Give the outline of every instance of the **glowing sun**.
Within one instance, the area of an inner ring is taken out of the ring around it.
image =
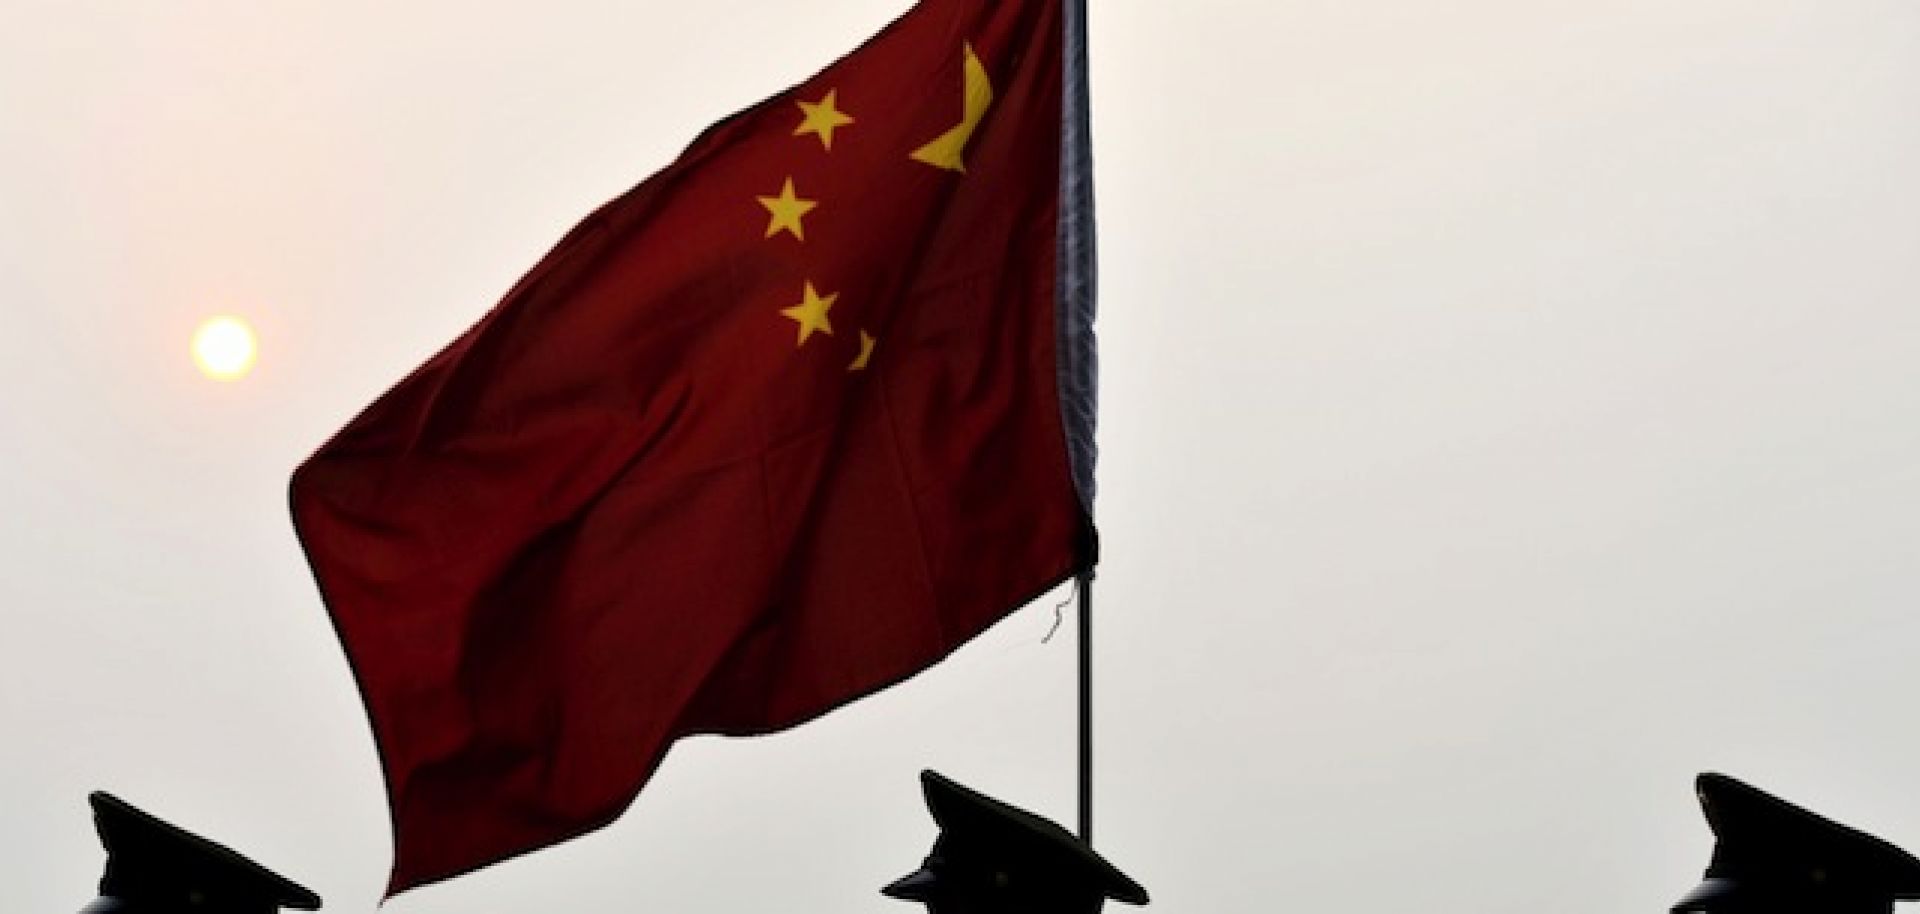
[[[222,381],[234,381],[245,377],[255,364],[257,357],[256,338],[251,328],[241,319],[233,316],[219,316],[207,320],[195,331],[191,346],[193,358],[200,371],[209,378]]]

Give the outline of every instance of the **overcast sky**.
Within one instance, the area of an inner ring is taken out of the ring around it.
[[[1095,136],[1103,256],[1097,844],[1171,912],[1658,912],[1695,882],[1710,846],[1690,791],[1694,772],[1719,768],[1915,850],[1920,843],[1920,69],[1920,7],[1907,0],[1153,0],[1094,3]],[[74,912],[91,897],[102,860],[83,798],[100,787],[246,853],[323,894],[327,911],[370,912],[391,859],[377,761],[355,687],[292,535],[284,503],[288,472],[361,406],[470,323],[586,212],[668,162],[705,124],[805,77],[904,10],[905,0],[506,3],[0,0],[0,733],[0,908]],[[390,901],[393,914],[562,911],[909,912],[875,889],[917,865],[933,833],[915,779],[924,766],[1069,823],[1074,814],[1072,621],[1048,644],[1052,599],[1025,610],[910,683],[773,738],[682,742],[624,819],[594,836]],[[251,319],[263,341],[258,369],[240,384],[201,379],[186,355],[197,322],[224,311]]]

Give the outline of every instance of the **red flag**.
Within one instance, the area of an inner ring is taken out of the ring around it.
[[[806,83],[712,126],[675,163],[585,219],[476,325],[357,416],[292,476],[294,523],[363,692],[385,771],[396,843],[390,895],[581,834],[617,818],[680,735],[761,733],[791,726],[910,676],[1091,562],[1091,532],[1067,438],[1086,404],[1064,404],[1061,390],[1076,386],[1056,295],[1062,186],[1062,30],[1060,0],[928,0]]]

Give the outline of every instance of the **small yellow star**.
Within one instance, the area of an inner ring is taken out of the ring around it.
[[[810,103],[803,101],[796,102],[804,113],[804,120],[794,131],[795,137],[813,133],[819,136],[825,148],[830,150],[835,129],[855,122],[854,118],[836,108],[837,90],[829,90],[820,102]]]
[[[771,213],[765,236],[770,239],[782,231],[789,231],[797,240],[804,240],[802,217],[818,205],[817,201],[797,197],[792,177],[788,177],[778,197],[760,196],[755,199]]]
[[[838,298],[838,292],[821,298],[809,281],[805,283],[802,302],[782,310],[780,314],[797,322],[799,326],[796,348],[804,344],[808,337],[816,330],[831,335],[832,331],[828,317],[828,312]]]
[[[863,329],[860,333],[860,352],[854,360],[848,367],[848,371],[861,371],[867,368],[875,348],[876,339]]]

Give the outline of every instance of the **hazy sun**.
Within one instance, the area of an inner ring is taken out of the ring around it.
[[[256,361],[257,351],[255,335],[249,326],[240,318],[229,316],[220,316],[206,320],[195,333],[192,342],[192,353],[196,364],[204,375],[212,379],[224,381],[238,380],[248,374]]]

